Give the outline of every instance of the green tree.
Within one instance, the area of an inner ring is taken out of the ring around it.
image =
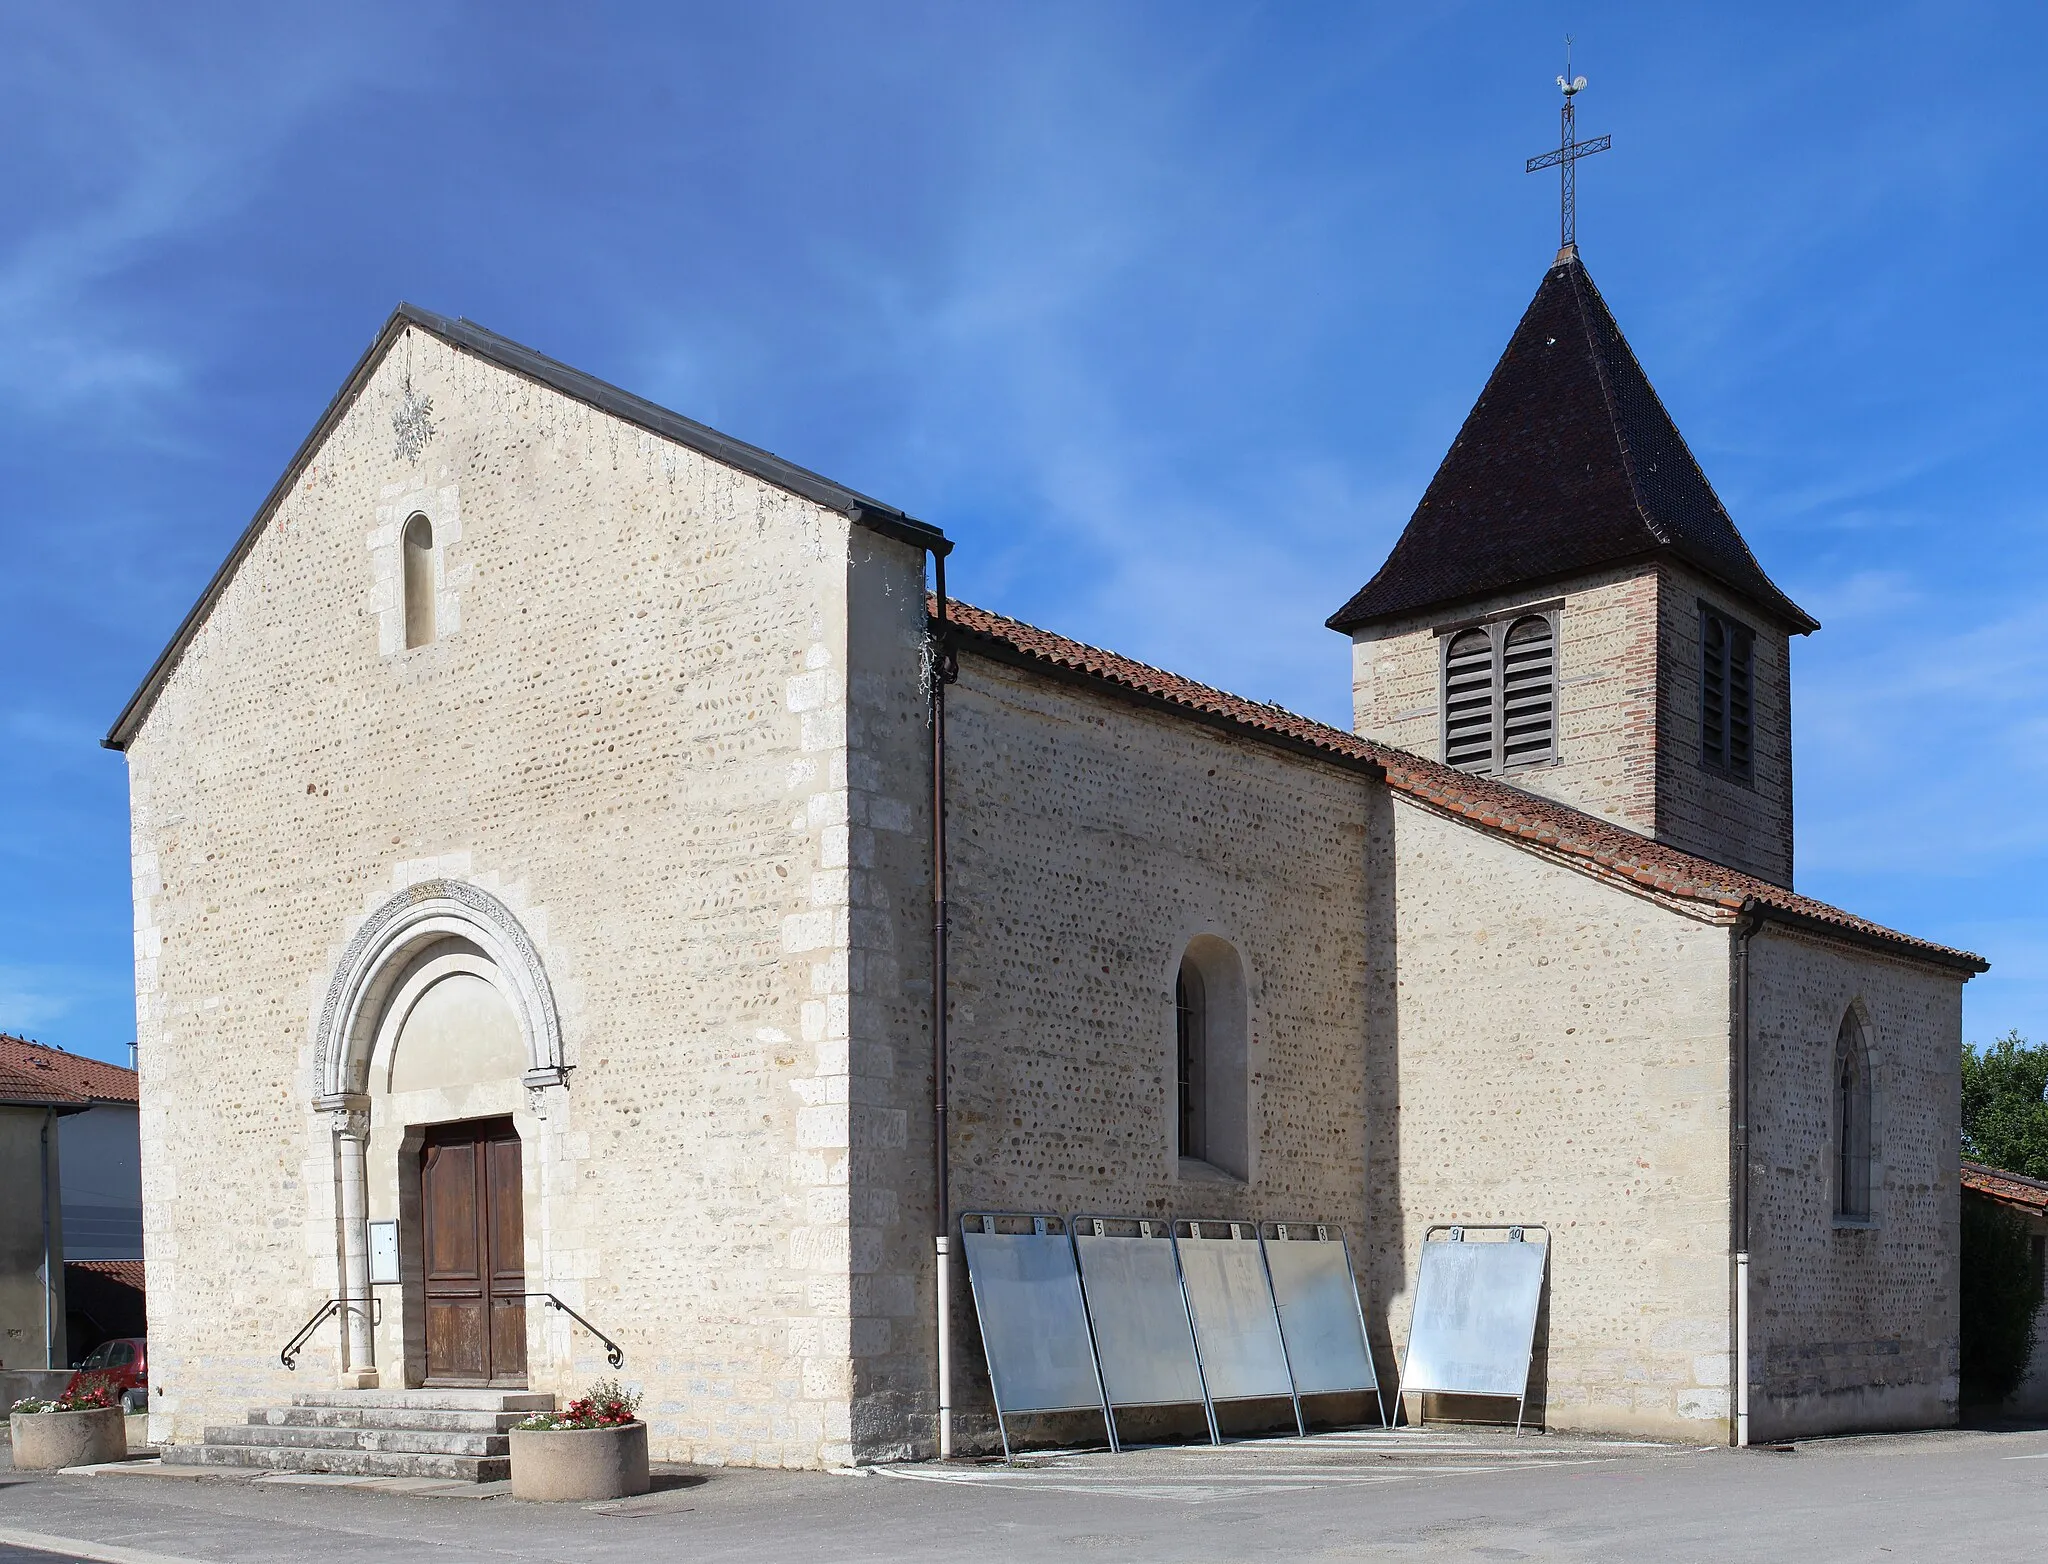
[[[2048,1043],[2030,1045],[2016,1030],[1980,1051],[1965,1043],[1961,1057],[1962,1155],[1967,1159],[2039,1179],[2048,1179]]]

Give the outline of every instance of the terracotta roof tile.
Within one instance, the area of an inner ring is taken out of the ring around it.
[[[1816,927],[1892,948],[1899,953],[1981,973],[1988,965],[1979,956],[1904,934],[1741,872],[1683,852],[1565,805],[1490,778],[1468,774],[1264,703],[1255,702],[979,608],[949,599],[947,612],[968,648],[996,652],[1002,659],[1094,680],[1297,750],[1323,754],[1338,762],[1381,771],[1389,787],[1474,825],[1575,861],[1587,869],[1673,898],[1714,906],[1732,918],[1747,913]]]
[[[146,1290],[145,1262],[137,1259],[112,1260],[65,1261],[66,1272],[76,1270],[91,1273],[139,1291]]]
[[[2048,1213],[2048,1183],[1964,1159],[1961,1164],[1961,1181],[1963,1187],[2009,1204],[2023,1207],[2041,1213]]]
[[[124,1067],[68,1053],[64,1050],[6,1034],[0,1034],[0,1096],[18,1096],[17,1087],[49,1093],[51,1102],[138,1102],[137,1073]]]

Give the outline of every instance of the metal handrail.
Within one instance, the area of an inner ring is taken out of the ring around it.
[[[623,1367],[625,1356],[621,1347],[576,1311],[550,1292],[527,1292],[522,1297],[543,1299],[552,1307],[568,1315],[605,1345],[608,1364],[615,1369]]]
[[[342,1297],[327,1299],[319,1309],[294,1335],[280,1353],[280,1362],[289,1371],[295,1371],[297,1358],[316,1329],[329,1317],[366,1301],[371,1305],[372,1325],[376,1323],[379,1310],[375,1299],[357,1301]]]
[[[329,1298],[293,1336],[280,1353],[280,1361],[287,1370],[295,1372],[297,1359],[310,1337],[326,1319],[358,1304],[348,1298]],[[616,1369],[624,1366],[624,1351],[617,1343],[551,1292],[528,1292],[520,1295],[524,1299],[540,1299],[579,1323],[605,1346],[607,1362]],[[370,1305],[373,1328],[380,1313],[379,1299],[366,1300]]]

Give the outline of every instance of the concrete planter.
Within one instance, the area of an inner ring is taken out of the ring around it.
[[[648,1492],[650,1485],[646,1424],[638,1421],[617,1427],[586,1429],[510,1430],[511,1488],[514,1498],[543,1501],[607,1499]]]
[[[13,1466],[18,1470],[50,1470],[126,1459],[128,1451],[124,1414],[118,1406],[88,1410],[10,1414]]]

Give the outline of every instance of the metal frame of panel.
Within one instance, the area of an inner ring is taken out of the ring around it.
[[[962,1251],[965,1257],[997,1413],[999,1434],[1006,1462],[1013,1460],[1006,1424],[1007,1416],[1093,1410],[1102,1412],[1111,1451],[1119,1450],[1118,1438],[1101,1371],[1080,1274],[1078,1250],[1074,1247],[1071,1223],[1059,1214],[969,1211],[960,1216]],[[1047,1239],[1059,1242],[1066,1255],[1080,1317],[1083,1342],[1095,1388],[1095,1400],[1090,1403],[1065,1403],[1055,1406],[1006,1406],[1003,1387],[1006,1372],[999,1365],[1000,1352],[992,1346],[989,1320],[990,1292],[975,1263],[976,1241],[1004,1237]],[[1006,1221],[1032,1224],[1027,1232],[1003,1233],[997,1224]]]
[[[1260,1242],[1284,1346],[1287,1346],[1290,1375],[1294,1377],[1297,1407],[1302,1396],[1353,1393],[1370,1390],[1381,1415],[1383,1428],[1390,1426],[1383,1386],[1379,1379],[1345,1230],[1338,1224],[1303,1222],[1264,1222],[1259,1225]],[[1295,1367],[1295,1347],[1286,1344],[1286,1312],[1281,1301],[1281,1286],[1271,1264],[1275,1246],[1293,1244],[1333,1245],[1341,1259],[1367,1382],[1357,1386],[1325,1386],[1304,1391]]]
[[[1203,1378],[1212,1402],[1288,1398],[1300,1436],[1307,1434],[1298,1392],[1279,1314],[1276,1294],[1265,1257],[1260,1225],[1255,1222],[1178,1218],[1170,1225],[1177,1252],[1181,1254],[1181,1273],[1186,1303],[1203,1365]],[[1256,1267],[1265,1306],[1264,1314],[1271,1327],[1270,1347],[1277,1349],[1284,1388],[1219,1394],[1215,1382],[1219,1372],[1226,1369],[1232,1344],[1212,1339],[1209,1350],[1200,1348],[1204,1334],[1202,1307],[1196,1301],[1197,1289],[1188,1284],[1187,1256],[1182,1246],[1236,1245],[1228,1252],[1236,1256],[1241,1249]],[[1227,1235],[1208,1236],[1201,1231],[1206,1227],[1227,1229]]]
[[[1163,1243],[1172,1261],[1175,1287],[1195,1375],[1196,1399],[1115,1401],[1108,1374],[1101,1375],[1106,1409],[1113,1444],[1116,1439],[1114,1416],[1117,1405],[1138,1407],[1201,1404],[1213,1444],[1220,1444],[1221,1440],[1203,1366],[1200,1347],[1170,1219],[1076,1213],[1069,1220],[1083,1296],[1086,1303],[1100,1373],[1102,1326],[1098,1318],[1097,1296],[1103,1289],[1090,1290],[1084,1241],[1143,1244]],[[1110,1224],[1138,1229],[1135,1233],[1108,1231]]]
[[[1539,1246],[1543,1252],[1538,1271],[1535,1307],[1530,1310],[1526,1338],[1522,1348],[1523,1366],[1520,1391],[1511,1397],[1517,1401],[1516,1436],[1521,1432],[1526,1403],[1528,1375],[1533,1365],[1534,1335],[1547,1276],[1549,1237],[1546,1225],[1533,1223],[1512,1224],[1432,1224],[1425,1230],[1421,1254],[1426,1260],[1434,1234],[1444,1233],[1450,1236],[1438,1243],[1462,1243],[1467,1232],[1505,1232],[1508,1236],[1500,1245],[1528,1242],[1526,1234],[1532,1231],[1542,1234]],[[1418,1394],[1457,1394],[1509,1399],[1506,1392],[1467,1389],[1457,1386],[1418,1385]],[[1414,1315],[1411,1315],[1410,1350],[1403,1358],[1401,1379],[1397,1389],[1397,1407],[1408,1386],[1408,1371],[1414,1356]],[[1423,1273],[1419,1262],[1415,1314],[1421,1313]]]

